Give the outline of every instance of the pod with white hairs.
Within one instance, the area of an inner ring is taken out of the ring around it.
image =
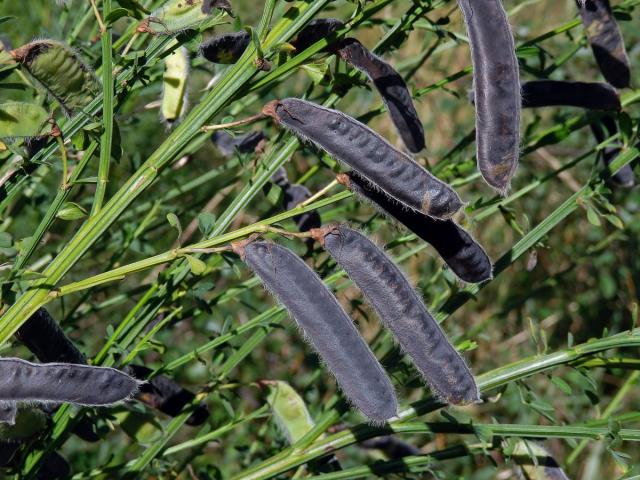
[[[414,105],[411,94],[402,76],[389,64],[372,53],[357,40],[352,38],[348,38],[339,43],[335,48],[339,56],[348,63],[367,75],[378,91],[386,107],[394,125],[407,149],[413,153],[419,152],[425,148],[425,138],[423,126]]]
[[[212,63],[221,64],[232,64],[237,62],[251,42],[251,36],[247,31],[241,30],[242,31],[222,34],[214,37],[200,45],[200,51],[201,55]]]
[[[584,82],[541,80],[537,80],[522,83],[522,108],[535,108],[553,106],[572,106],[592,110],[617,111],[621,109],[620,97],[616,90],[608,84],[597,82]]]
[[[458,5],[462,12],[468,33],[472,56],[475,99],[477,159],[479,169],[485,181],[504,196],[509,189],[511,180],[518,166],[520,143],[520,122],[521,102],[519,72],[514,40],[505,10],[500,0],[458,0]]]
[[[442,329],[428,311],[420,298],[405,276],[393,261],[376,245],[364,235],[343,225],[326,227],[312,231],[313,235],[345,271],[367,298],[384,324],[393,334],[401,347],[409,356],[416,367],[432,390],[436,397],[452,404],[469,404],[480,401],[480,394],[475,380],[464,360],[448,340]]]
[[[168,126],[172,126],[177,121],[182,118],[187,109],[188,92],[187,89],[187,81],[189,76],[190,64],[189,54],[186,48],[179,46],[175,50],[165,57],[164,62],[163,85],[161,107],[161,116]],[[166,49],[169,50],[176,47],[177,41],[173,40]]]
[[[313,270],[291,250],[273,243],[258,241],[246,241],[233,244],[233,249],[261,280],[266,287],[288,310],[337,381],[343,392],[353,405],[371,420],[377,423],[384,422],[397,414],[397,401],[393,387],[386,373],[337,300]]]
[[[144,20],[142,25],[137,29],[140,31],[145,31],[156,34],[165,34],[169,35],[191,29],[197,29],[209,19],[214,9],[222,9],[231,15],[231,6],[228,0],[168,0],[164,4],[154,11]]]
[[[332,18],[321,18],[312,20],[308,25],[304,27],[292,44],[298,53],[303,51],[318,41],[328,37],[337,30],[344,27],[344,23],[338,19]]]
[[[301,99],[289,98],[272,102],[264,107],[263,112],[292,131],[298,136],[313,143],[366,178],[394,198],[409,208],[416,210],[433,217],[447,219],[453,215],[464,205],[452,187],[438,179],[407,155],[396,149],[381,136],[362,123],[343,113]]]
[[[452,271],[463,281],[473,283],[478,283],[491,279],[493,267],[490,259],[480,244],[467,232],[452,220],[437,220],[421,213],[405,208],[383,192],[372,187],[364,178],[353,172],[336,176],[338,181],[358,196],[371,203],[384,214],[401,224],[420,238],[433,246]]]
[[[607,81],[616,88],[626,88],[630,86],[630,80],[631,76],[629,60],[626,51],[623,38],[610,6],[609,0],[579,0],[578,6],[583,25],[584,25],[587,37],[591,45],[595,58],[600,70]]]
[[[125,373],[111,368],[62,363],[35,364],[21,359],[11,358],[0,358],[0,401],[9,402],[62,403],[69,403],[86,406],[102,406],[111,405],[131,398],[138,390],[140,382]]]

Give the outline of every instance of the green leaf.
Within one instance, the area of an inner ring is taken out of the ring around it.
[[[12,235],[7,232],[0,232],[0,248],[7,248],[11,247],[12,243]]]
[[[598,227],[601,226],[601,222],[596,210],[589,206],[586,207],[588,221],[593,225]]]
[[[217,218],[214,214],[207,212],[202,212],[197,216],[198,222],[198,227],[203,236],[208,236],[214,227]]]
[[[621,230],[625,228],[623,223],[621,219],[618,216],[610,214],[608,214],[604,216],[607,221],[617,228]]]
[[[48,122],[49,116],[48,112],[41,106],[33,104],[21,102],[8,102],[0,105],[0,138],[15,137],[34,137],[49,134],[51,131],[51,124]]]
[[[130,11],[124,8],[117,8],[112,10],[109,14],[104,20],[107,25],[111,24],[124,17],[134,17],[133,12]]]
[[[566,382],[561,378],[557,376],[552,376],[551,378],[551,382],[557,387],[565,393],[565,394],[570,395],[572,394],[572,390],[569,384]]]
[[[76,203],[72,202],[66,202],[58,212],[56,215],[57,218],[68,221],[81,219],[87,215],[87,211],[82,207]]]
[[[170,225],[178,231],[178,237],[179,239],[182,235],[182,229],[180,221],[177,216],[173,213],[168,213],[166,217]]]
[[[202,275],[206,270],[206,263],[198,258],[191,255],[185,255],[187,260],[189,264],[189,267],[192,273],[197,276]]]

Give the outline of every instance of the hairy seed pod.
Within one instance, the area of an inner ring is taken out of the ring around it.
[[[110,405],[128,399],[137,392],[140,383],[136,380],[123,372],[110,368],[62,363],[34,364],[17,358],[1,358],[0,363],[0,400],[14,402],[33,402],[70,403],[78,405],[97,406]]]
[[[48,121],[50,116],[44,108],[39,105],[21,102],[8,102],[0,104],[0,139],[15,137],[23,138],[30,137],[41,137],[51,133],[52,123]]]
[[[98,80],[94,73],[73,49],[60,42],[52,40],[38,40],[30,43],[10,52],[13,58],[35,78],[53,98],[57,100],[68,115],[74,110],[87,104],[100,92],[100,86]]]
[[[456,192],[447,184],[438,179],[408,156],[396,149],[382,137],[362,123],[341,112],[323,107],[301,99],[290,98],[270,103],[262,110],[302,138],[312,142],[365,177],[388,194],[408,207],[437,218],[450,218],[464,205]]]
[[[85,357],[65,334],[61,327],[51,316],[46,309],[40,308],[23,324],[17,332],[17,338],[43,363],[59,362],[62,363],[83,364],[87,363]]]
[[[359,447],[370,450],[373,449],[381,450],[389,460],[398,460],[408,456],[421,455],[422,453],[418,448],[391,435],[387,435],[366,440],[358,444]]]
[[[172,417],[178,416],[182,411],[185,406],[190,404],[195,400],[195,395],[191,392],[183,388],[170,378],[164,375],[158,375],[142,385],[136,397],[136,399],[155,409]],[[194,410],[192,414],[187,421],[188,425],[195,426],[203,424],[209,416],[209,412],[205,404],[201,403]],[[141,380],[146,380],[153,371],[147,367],[135,365],[129,365],[123,370],[127,373]]]
[[[225,157],[229,157],[233,155],[235,150],[242,154],[254,151],[265,138],[264,132],[260,131],[254,131],[241,135],[235,136],[235,137],[224,131],[215,131],[211,137],[211,140]]]
[[[144,23],[142,29],[155,34],[172,34],[191,29],[196,29],[208,19],[214,8],[219,8],[230,12],[230,6],[227,0],[223,0],[214,1],[210,0],[169,0],[160,7],[151,13]]]
[[[571,106],[594,110],[617,111],[621,109],[620,99],[616,89],[605,83],[595,83],[543,80],[529,81],[522,84],[522,108],[534,108],[552,106]]]
[[[315,273],[296,255],[290,250],[277,244],[256,241],[233,244],[234,250],[263,283],[288,310],[335,378],[348,399],[370,419],[375,422],[383,422],[397,414],[397,402],[392,384],[374,355],[334,296]]]
[[[161,115],[163,120],[170,126],[172,125],[183,116],[187,108],[187,82],[190,68],[188,51],[183,47],[179,47],[164,59],[165,66],[163,76],[163,86],[161,108]],[[169,44],[168,50],[178,44],[175,40]]]
[[[314,422],[309,413],[305,403],[301,396],[286,382],[280,381],[263,381],[259,384],[266,386],[268,389],[267,401],[270,407],[274,418],[279,428],[284,434],[287,440],[290,445],[294,444],[313,428]]]
[[[559,464],[543,446],[535,442],[520,440],[516,444],[512,453],[511,457],[519,467],[519,472],[525,480],[568,480],[567,476]]]
[[[284,193],[283,200],[283,207],[285,211],[292,209],[310,197],[311,193],[305,186],[297,184],[290,184],[287,188],[283,189]],[[300,215],[294,216],[293,219],[296,223],[300,231],[306,231],[314,228],[318,228],[321,224],[320,216],[317,211],[312,211]]]
[[[345,271],[367,298],[386,327],[391,330],[401,347],[409,356],[437,397],[453,404],[467,404],[479,401],[479,391],[474,378],[463,359],[451,344],[438,324],[427,310],[422,301],[401,271],[385,253],[364,235],[343,225],[319,229],[313,232],[314,236]]]
[[[505,11],[500,0],[458,0],[458,4],[463,14],[469,37],[473,63],[476,121],[477,160],[479,169],[483,177],[488,184],[502,194],[506,194],[510,186],[510,182],[517,169],[520,145],[520,116],[521,104],[519,70],[514,41]]]
[[[17,409],[17,403],[13,402],[0,401],[0,425],[2,424],[15,425],[16,421]]]
[[[302,52],[318,41],[328,37],[337,30],[344,27],[344,23],[338,19],[332,18],[321,18],[312,20],[298,35],[296,39],[292,43],[297,52]]]
[[[578,3],[579,12],[596,60],[603,75],[609,83],[617,88],[625,88],[630,87],[630,67],[622,35],[613,14],[608,0],[587,0]]]
[[[384,193],[372,187],[364,178],[353,172],[345,174],[339,174],[337,179],[342,184],[357,195],[373,204],[383,213],[400,223],[423,240],[433,246],[449,267],[461,280],[472,283],[479,283],[492,278],[492,262],[480,244],[467,232],[452,220],[437,220],[415,211],[406,208]]]
[[[202,56],[213,63],[222,64],[234,64],[242,55],[251,42],[251,37],[247,31],[242,30],[237,32],[223,34],[215,37],[200,45],[200,52]]]
[[[349,38],[341,42],[335,49],[341,58],[368,76],[378,90],[387,109],[394,125],[408,150],[414,154],[425,148],[424,129],[414,105],[411,94],[402,76],[389,64],[369,51],[357,40]]]
[[[615,121],[610,115],[606,115],[600,118],[600,122],[595,121],[590,124],[591,129],[598,143],[602,143],[609,137],[619,132]],[[609,179],[614,185],[625,188],[632,188],[635,184],[635,177],[632,165],[628,163]],[[620,145],[615,143],[604,148],[601,152],[603,163],[608,167],[617,157],[620,153],[621,149]]]

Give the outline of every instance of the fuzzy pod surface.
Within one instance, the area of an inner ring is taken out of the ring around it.
[[[626,88],[630,86],[630,66],[622,35],[613,14],[608,0],[587,0],[578,2],[578,9],[596,60],[600,70],[607,81],[612,85],[618,88]]]
[[[234,64],[242,55],[251,42],[251,35],[246,31],[241,31],[219,35],[201,44],[200,49],[201,56],[214,63],[221,64]]]
[[[52,125],[49,121],[49,113],[42,106],[23,102],[9,102],[0,104],[0,139],[16,137],[21,138],[26,138],[39,137],[50,134]]]
[[[602,143],[609,137],[618,133],[617,123],[611,115],[604,115],[599,121],[595,121],[590,124],[591,129],[598,143]],[[632,188],[635,184],[635,175],[631,164],[627,164],[617,172],[609,179],[611,183],[617,186],[625,188]],[[617,157],[621,153],[621,148],[619,144],[613,143],[604,148],[600,153],[603,163],[608,167]]]
[[[315,236],[334,259],[345,271],[367,298],[386,327],[391,331],[402,348],[409,356],[437,397],[453,404],[467,404],[477,402],[480,398],[479,391],[474,378],[464,360],[448,340],[442,329],[427,310],[422,301],[403,273],[383,251],[364,235],[343,225],[333,227],[328,227],[315,231]]]
[[[180,46],[164,58],[164,63],[163,84],[161,107],[160,111],[163,120],[170,126],[172,125],[183,116],[187,108],[187,81],[189,76],[190,64],[189,54],[186,48]],[[168,49],[174,48],[178,41],[175,40],[169,44]]]
[[[473,283],[479,283],[491,278],[493,267],[491,260],[483,248],[468,232],[451,220],[438,220],[413,210],[407,209],[383,192],[375,189],[362,177],[353,172],[338,175],[338,181],[358,196],[370,202],[382,212],[404,226],[423,240],[433,246],[441,257],[453,272],[463,281]]]
[[[127,399],[136,393],[139,387],[139,382],[135,379],[124,373],[111,368],[61,363],[34,364],[24,360],[13,358],[0,358],[0,401],[19,402],[70,403],[78,405],[97,406],[110,405]]]
[[[525,480],[569,480],[569,478],[554,457],[539,443],[529,440],[519,440],[514,447],[511,457],[518,466],[520,475]]]
[[[289,383],[282,381],[264,381],[259,384],[267,387],[268,391],[267,400],[277,425],[286,437],[289,444],[293,445],[314,427],[315,424],[309,412],[303,399],[293,387]]]
[[[340,20],[333,18],[322,18],[312,20],[308,25],[304,27],[292,44],[298,53],[306,49],[318,41],[329,36],[337,30],[344,27],[344,23]]]
[[[403,78],[391,65],[372,53],[357,40],[352,38],[348,38],[341,42],[336,49],[341,58],[367,75],[378,91],[386,107],[394,125],[407,149],[413,153],[419,152],[425,148],[425,136],[422,123],[415,108],[411,94]]]
[[[136,399],[172,417],[178,416],[182,411],[184,407],[191,404],[195,398],[195,394],[182,387],[170,378],[164,375],[158,375],[142,385],[139,391],[136,395]],[[197,426],[203,424],[209,416],[209,412],[205,404],[202,403],[196,406],[192,414],[188,419],[186,423],[192,426]],[[153,371],[147,367],[136,365],[130,365],[125,368],[125,372],[141,380],[146,380]]]
[[[617,111],[621,109],[620,97],[615,89],[608,84],[597,82],[580,82],[545,80],[537,80],[522,83],[522,108],[534,108],[552,106],[573,106],[592,110]]]
[[[234,249],[248,266],[262,281],[266,287],[288,310],[337,381],[343,392],[356,408],[374,422],[383,422],[397,414],[397,401],[393,387],[387,375],[374,355],[334,296],[310,267],[292,251],[282,246],[268,242],[255,241],[250,243],[242,242],[234,245]]]
[[[16,333],[17,337],[41,362],[46,363],[56,362],[76,364],[85,364],[86,360],[84,356],[66,335],[62,329],[45,308],[40,308],[24,323]]]
[[[235,137],[224,131],[216,131],[211,135],[211,140],[225,157],[231,157],[236,149],[240,153],[248,153],[253,151],[257,148],[261,141],[265,139],[265,134],[261,131],[252,131]]]
[[[407,155],[396,149],[380,135],[365,125],[345,114],[301,99],[289,98],[273,102],[265,107],[264,112],[273,117],[300,137],[310,141],[350,167],[406,206],[437,218],[450,218],[464,205],[452,187],[438,179]]]
[[[477,161],[480,172],[487,183],[503,195],[507,192],[518,165],[520,142],[520,122],[521,104],[519,67],[515,51],[515,44],[506,13],[500,0],[458,0],[458,5],[462,12],[468,33],[472,56],[476,122]]]
[[[27,44],[10,52],[13,58],[37,80],[53,98],[57,100],[68,114],[77,108],[88,104],[100,92],[100,84],[94,73],[74,50],[61,42],[50,40],[39,40]]]
[[[152,12],[146,20],[144,24],[144,29],[154,34],[171,34],[197,28],[209,18],[215,8],[223,9],[230,13],[230,5],[228,1],[224,0],[169,0],[160,7]]]

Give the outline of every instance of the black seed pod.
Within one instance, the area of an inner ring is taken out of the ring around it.
[[[38,402],[69,403],[94,406],[109,405],[128,399],[137,392],[139,385],[138,381],[126,374],[111,368],[95,367],[62,363],[34,364],[20,359],[10,358],[1,358],[0,363],[0,401],[19,402]]]
[[[223,131],[215,131],[211,137],[212,141],[224,156],[229,157],[237,150],[241,153],[248,153],[254,151],[260,143],[266,137],[262,131],[254,131],[244,134],[235,136],[235,137]]]
[[[438,179],[408,156],[394,148],[382,137],[362,123],[341,112],[323,107],[301,99],[291,98],[273,102],[266,106],[263,111],[304,139],[309,140],[368,179],[391,196],[410,208],[438,218],[450,218],[461,208],[463,204],[456,192],[447,184]]]
[[[172,417],[175,417],[180,414],[185,406],[190,404],[195,400],[195,395],[191,392],[183,388],[170,378],[164,375],[158,375],[140,387],[140,390],[136,396],[136,399]],[[188,425],[195,426],[203,424],[209,416],[209,412],[205,404],[201,403],[195,409],[187,421]],[[145,366],[129,365],[124,369],[127,373],[141,380],[146,380],[153,371]]]
[[[518,165],[520,134],[520,114],[521,106],[519,68],[515,52],[514,40],[510,30],[507,15],[500,0],[458,0],[458,4],[463,14],[469,36],[474,74],[474,83],[476,114],[476,128],[477,160],[479,169],[486,182],[502,194],[507,192]]]
[[[622,108],[617,90],[605,83],[594,83],[542,80],[525,82],[522,86],[522,108],[534,108],[550,106],[573,106],[593,110],[618,111]]]
[[[213,63],[224,64],[233,64],[240,58],[250,43],[251,38],[248,32],[243,30],[236,32],[223,34],[215,37],[200,45],[200,52],[202,56]]]
[[[376,422],[383,422],[397,414],[397,402],[392,384],[381,366],[355,327],[334,296],[315,273],[296,255],[288,249],[276,244],[256,241],[233,244],[234,249],[248,266],[287,309],[298,324],[325,364],[333,374],[348,399],[369,418]]]
[[[588,0],[578,2],[579,12],[596,60],[603,75],[610,84],[618,88],[626,88],[630,86],[630,67],[622,35],[611,10],[609,0]]]
[[[369,51],[357,40],[349,38],[341,42],[336,48],[338,54],[347,62],[367,75],[371,80],[380,94],[389,112],[391,119],[408,150],[414,154],[425,148],[424,129],[414,105],[411,94],[402,76],[389,64]]]
[[[17,337],[41,362],[45,363],[56,362],[78,364],[86,364],[85,356],[77,349],[58,324],[51,316],[46,309],[40,308],[23,324],[17,332]]]
[[[314,235],[366,296],[385,326],[391,330],[400,345],[409,356],[437,397],[454,404],[467,404],[479,401],[479,391],[474,378],[461,356],[451,344],[438,324],[427,310],[422,301],[398,267],[389,259],[385,253],[365,236],[345,226],[336,226],[316,230]]]
[[[609,137],[615,135],[618,131],[615,120],[610,115],[606,115],[600,118],[600,122],[594,122],[590,125],[595,138],[598,143],[602,143]],[[635,176],[631,165],[627,164],[610,178],[611,183],[617,186],[625,188],[632,188],[635,184]],[[606,147],[601,151],[602,160],[607,167],[617,158],[621,150],[619,145],[614,144]]]
[[[340,28],[344,27],[344,23],[338,19],[330,18],[322,18],[313,20],[299,33],[297,37],[292,43],[297,52],[301,52],[320,40],[327,37]]]
[[[371,449],[381,450],[389,460],[397,460],[408,456],[421,455],[422,453],[420,449],[391,435],[387,435],[366,440],[358,444],[359,447],[370,450]]]
[[[415,211],[406,208],[382,192],[374,188],[362,177],[353,172],[346,174],[338,174],[338,181],[357,195],[372,203],[385,214],[400,223],[423,240],[432,245],[450,268],[461,280],[472,283],[478,283],[492,278],[492,262],[484,250],[474,239],[470,234],[451,220],[437,220]]]

